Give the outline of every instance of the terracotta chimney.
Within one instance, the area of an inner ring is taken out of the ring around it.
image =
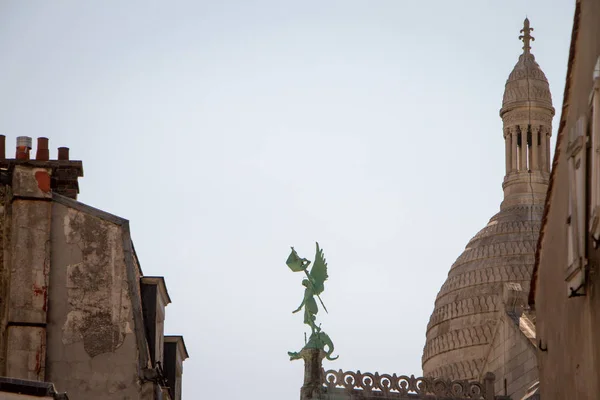
[[[0,160],[4,161],[6,159],[5,152],[5,139],[6,139],[5,135],[0,135]]]
[[[49,149],[48,147],[49,139],[44,137],[39,137],[37,140],[36,160],[43,161],[48,161],[49,159]]]
[[[17,137],[16,160],[29,160],[29,152],[32,146],[32,138],[25,136]]]
[[[67,161],[69,160],[69,148],[67,147],[59,147],[58,150],[58,160]]]

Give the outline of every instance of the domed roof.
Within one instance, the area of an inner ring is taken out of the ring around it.
[[[548,81],[543,71],[542,71],[533,54],[527,52],[520,55],[519,59],[513,70],[510,74],[505,86],[502,108],[501,114],[514,108],[526,105],[528,101],[547,108],[552,108],[552,100]]]
[[[519,37],[524,41],[523,52],[508,78],[505,87],[501,112],[501,116],[506,112],[518,107],[533,105],[549,109],[554,112],[548,80],[536,61],[534,56],[530,51],[530,41],[535,40],[529,33],[534,29],[529,27],[529,22],[526,18],[524,29],[521,31],[525,34]]]
[[[422,358],[424,376],[451,379],[480,379],[485,358],[488,353],[503,306],[503,292],[505,283],[520,283],[525,295],[528,289],[543,208],[542,202],[538,200],[533,204],[522,204],[503,209],[490,219],[489,223],[469,241],[465,249],[452,266],[446,281],[437,296],[434,309],[427,327],[426,342]]]
[[[548,145],[553,111],[548,81],[530,51],[531,29],[526,18],[521,38],[524,43],[523,52],[507,80],[501,113],[505,128],[513,129],[511,124],[521,121],[536,121],[531,132],[542,132],[535,141],[521,140],[522,131],[516,130],[505,136],[506,175],[503,183],[504,199],[498,213],[491,218],[486,226],[470,240],[465,249],[451,267],[446,280],[437,296],[434,309],[427,327],[426,342],[423,352],[422,363],[424,376],[437,378],[480,380],[484,374],[497,330],[508,308],[505,297],[512,290],[519,294],[511,294],[511,307],[516,306],[517,300],[524,300],[528,293],[547,186],[546,162],[549,158]],[[523,150],[527,148],[532,161],[527,165],[527,153]],[[536,141],[542,142],[534,148]],[[539,163],[540,158],[544,160],[543,165]]]

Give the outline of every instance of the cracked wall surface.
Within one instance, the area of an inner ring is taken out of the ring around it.
[[[52,214],[52,268],[50,273],[47,380],[53,382],[59,391],[67,391],[72,398],[97,399],[113,398],[126,399],[141,399],[140,386],[138,380],[138,351],[133,330],[132,302],[129,294],[123,245],[123,233],[122,226],[61,204],[53,203]]]

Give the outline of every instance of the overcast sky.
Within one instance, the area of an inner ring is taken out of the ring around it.
[[[7,134],[7,149],[12,152],[15,136],[49,136],[51,148],[70,146],[72,159],[84,160],[85,177],[80,179],[81,201],[130,220],[135,245],[145,275],[164,275],[173,303],[167,307],[166,334],[183,334],[191,357],[184,365],[184,399],[248,399],[277,400],[298,398],[303,379],[303,361],[289,362],[286,351],[300,349],[304,343],[302,314],[290,314],[302,301],[301,275],[292,273],[284,264],[292,244],[304,258],[314,259],[314,241],[320,241],[329,263],[329,278],[323,298],[331,314],[318,316],[335,343],[339,360],[325,363],[325,368],[419,375],[427,322],[436,296],[453,262],[469,240],[500,207],[504,169],[504,146],[499,112],[505,81],[522,51],[518,36],[526,13],[534,26],[532,50],[549,80],[556,110],[561,110],[574,1],[521,0],[469,1],[340,0],[86,1],[0,1],[0,6],[0,132]]]

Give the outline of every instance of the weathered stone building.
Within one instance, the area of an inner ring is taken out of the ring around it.
[[[17,139],[16,159],[5,159],[4,135],[0,139],[0,375],[8,378],[52,383],[58,392],[66,392],[71,400],[118,399],[155,399],[180,400],[182,363],[188,356],[181,336],[164,336],[163,327],[166,306],[171,301],[162,277],[144,277],[130,237],[128,221],[76,201],[78,186],[77,179],[83,175],[82,162],[69,160],[68,148],[59,148],[58,160],[49,160],[48,139],[39,138],[36,159],[30,161],[31,139],[23,137]]]
[[[563,104],[549,189],[544,212],[529,300],[537,315],[538,362],[540,370],[540,392],[543,399],[591,400],[600,398],[600,297],[598,291],[600,284],[600,81],[600,0],[577,0],[571,42]]]
[[[495,384],[496,394],[510,395],[514,400],[522,398],[538,379],[535,338],[535,315],[525,312],[537,241],[550,171],[550,136],[554,111],[547,79],[530,50],[531,29],[526,18],[520,39],[524,42],[523,51],[506,83],[500,115],[502,119],[505,144],[506,174],[503,183],[504,197],[498,213],[492,217],[487,225],[469,241],[464,251],[451,267],[446,281],[438,294],[428,326],[422,360],[424,376],[436,378],[482,380],[487,372],[493,372],[497,378]]]

